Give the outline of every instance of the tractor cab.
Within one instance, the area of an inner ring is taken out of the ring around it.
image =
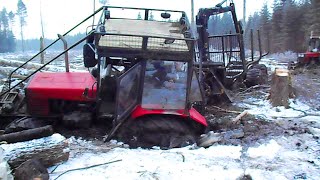
[[[185,12],[181,11],[135,8],[129,8],[106,6],[91,39],[84,46],[84,52],[89,55],[96,51],[96,55],[84,59],[89,68],[96,68],[97,90],[97,117],[100,121],[111,122],[114,127],[108,137],[116,136],[121,140],[131,145],[141,142],[149,142],[149,144],[135,144],[139,146],[154,146],[162,142],[164,147],[173,147],[177,145],[170,144],[172,138],[187,137],[187,142],[194,142],[194,136],[202,133],[207,124],[205,118],[193,107],[193,103],[202,103],[203,97],[193,64],[195,40],[192,35]],[[97,57],[96,64],[92,61]]]

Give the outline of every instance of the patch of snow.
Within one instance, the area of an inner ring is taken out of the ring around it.
[[[153,149],[130,149],[118,147],[104,153],[98,151],[97,153],[87,152],[72,154],[71,153],[69,161],[62,164],[57,167],[53,167],[49,168],[49,172],[55,169],[50,175],[51,180],[55,178],[67,170],[76,168],[87,167],[92,165],[105,163],[111,161],[122,160],[108,165],[103,165],[93,168],[77,171],[69,172],[58,178],[62,180],[74,178],[83,179],[93,178],[94,179],[189,179],[194,178],[198,179],[212,177],[218,179],[235,179],[243,173],[243,169],[239,163],[242,147],[238,146],[213,146],[209,148],[196,148],[192,146],[167,150],[161,150],[156,147]],[[93,142],[72,138],[69,141],[71,149],[79,149],[71,146],[89,147],[87,148],[91,149],[95,148],[99,150],[99,146],[95,146]],[[116,141],[111,141],[112,145],[117,145],[120,143]]]
[[[287,65],[288,67],[287,63],[280,63],[276,61],[269,58],[263,58],[260,60],[260,64],[262,64],[266,65],[266,66],[268,69],[269,74],[270,74],[276,70],[274,69],[287,69]]]
[[[297,58],[297,53],[291,51],[287,51],[283,53],[277,53],[271,54],[268,56],[269,58],[278,62],[286,62],[295,61]]]
[[[315,113],[309,106],[299,101],[296,101],[290,100],[289,108],[286,108],[282,106],[274,107],[270,104],[269,100],[258,99],[254,98],[247,98],[241,102],[235,104],[239,107],[245,108],[248,110],[249,114],[255,115],[266,119],[271,119],[297,117],[304,115],[302,111],[306,112]]]
[[[4,151],[1,147],[0,149],[0,179],[3,180],[13,180],[13,176],[12,176],[10,168],[7,162],[7,161],[4,160]]]
[[[280,149],[282,147],[274,140],[272,140],[266,144],[263,144],[258,147],[250,147],[247,151],[248,156],[251,158],[257,158],[262,157],[272,159],[274,158]]]

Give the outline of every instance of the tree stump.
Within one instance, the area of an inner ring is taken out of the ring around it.
[[[284,106],[285,108],[289,108],[289,98],[293,97],[293,90],[291,80],[291,76],[289,70],[283,69],[276,69],[274,73],[272,75],[271,85],[270,96],[269,96],[271,103],[273,107],[280,106]]]

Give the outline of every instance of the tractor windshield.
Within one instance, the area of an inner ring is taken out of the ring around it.
[[[184,109],[186,104],[187,84],[187,68],[188,64],[184,62],[163,61],[157,60],[147,61],[143,91],[142,103],[142,107],[148,109]]]
[[[320,44],[320,39],[318,38],[311,38],[309,44],[309,51],[312,52],[319,52]]]

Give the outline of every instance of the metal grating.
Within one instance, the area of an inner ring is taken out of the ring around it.
[[[143,39],[142,37],[133,36],[115,35],[106,35],[102,37],[99,42],[99,46],[111,47],[118,48],[142,49]]]
[[[124,35],[105,35],[100,39],[99,44],[99,46],[114,48],[123,48],[130,49],[141,50],[145,47],[143,46],[144,42],[148,42],[147,43],[145,48],[149,50],[169,51],[180,52],[188,52],[189,50],[187,43],[187,40],[176,39],[155,37],[144,37],[140,36]]]
[[[210,62],[221,64],[225,66],[226,66],[230,63],[235,63],[233,62],[241,63],[241,56],[239,43],[237,34],[233,35],[217,36],[213,36],[209,37],[208,50],[208,55]]]
[[[189,51],[187,44],[185,40],[177,40],[161,38],[148,38],[148,40],[147,49],[152,50],[175,51]]]

